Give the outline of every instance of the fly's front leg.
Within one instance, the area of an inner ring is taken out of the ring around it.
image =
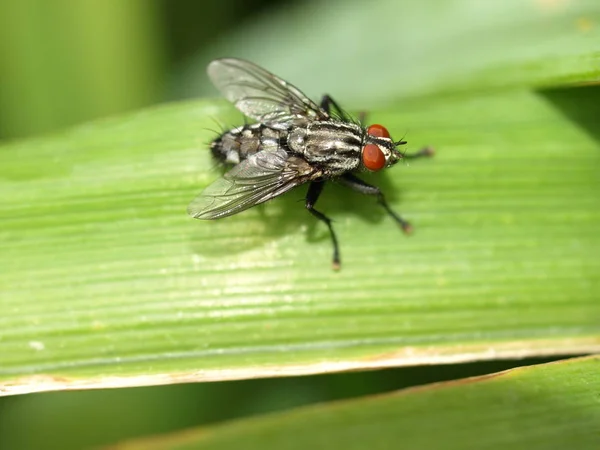
[[[409,160],[417,159],[423,157],[430,157],[434,156],[435,152],[433,148],[428,146],[429,147],[424,147],[424,148],[415,153],[409,154],[405,154],[404,153],[403,158]]]
[[[345,174],[339,178],[340,182],[358,192],[368,195],[376,196],[378,201],[386,211],[401,227],[404,233],[409,234],[412,232],[412,227],[410,223],[404,219],[390,208],[386,200],[384,195],[378,187],[370,185],[352,174]]]
[[[331,219],[319,211],[315,210],[314,206],[318,199],[321,193],[325,183],[324,181],[314,181],[310,183],[306,198],[305,208],[314,216],[322,221],[328,226],[333,244],[333,258],[332,263],[334,271],[340,269],[340,263],[339,250],[337,238],[332,225]]]

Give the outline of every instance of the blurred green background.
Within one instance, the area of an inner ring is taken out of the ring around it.
[[[377,89],[377,64],[385,64],[388,58],[401,67],[404,61],[426,65],[432,63],[423,49],[441,45],[439,40],[428,40],[427,22],[402,23],[402,2],[386,2],[388,9],[372,15],[381,14],[384,25],[352,15],[359,2],[337,2],[339,16],[348,18],[347,22],[337,20],[339,40],[319,41],[320,30],[328,26],[327,16],[316,17],[311,42],[303,42],[303,33],[274,24],[266,38],[255,28],[271,20],[316,8],[320,2],[299,0],[222,0],[218,2],[117,0],[83,2],[67,0],[26,0],[0,3],[0,139],[8,140],[45,133],[52,133],[80,123],[168,101],[190,98],[210,92],[202,70],[212,57],[230,55],[247,57],[292,80],[312,95],[319,95],[319,81],[330,87],[337,76],[341,79],[335,88],[343,95],[356,89],[353,80],[372,71],[374,83],[350,99],[354,107],[385,102],[387,93]],[[392,390],[408,386],[487,373],[541,361],[534,359],[525,361],[505,361],[397,369],[376,372],[98,391],[49,393],[0,398],[0,449],[43,449],[51,441],[54,448],[76,449],[114,442],[120,439],[158,433],[311,403]],[[373,63],[352,60],[353,50],[363,33],[397,36],[397,40],[387,40],[373,50]],[[428,80],[413,75],[407,62],[395,96],[406,95],[407,89],[426,90]],[[449,70],[431,77],[460,77],[461,68],[469,68],[469,55],[447,55],[442,65]],[[423,18],[430,14],[446,15],[450,24],[456,11],[443,2],[430,1],[422,8]],[[424,41],[417,47],[401,40],[403,29],[421,27]],[[345,80],[330,69],[338,64],[360,66],[360,74]],[[483,1],[470,4],[475,14],[494,14],[493,7]],[[516,59],[544,48],[521,48],[516,41],[512,48]],[[491,60],[495,54],[482,44],[481,53]],[[251,30],[245,52],[243,31]],[[302,83],[305,70],[312,74]],[[321,78],[319,67],[328,67]]]
[[[190,58],[235,27],[277,2],[273,0],[252,1],[234,0],[215,2],[182,1],[178,2],[134,0],[125,2],[116,0],[84,2],[61,0],[50,2],[39,0],[28,0],[21,2],[0,2],[0,138],[7,139],[47,132],[89,120],[170,100],[180,91],[174,84],[178,73]]]

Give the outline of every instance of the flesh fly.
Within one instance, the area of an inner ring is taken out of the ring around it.
[[[333,246],[333,268],[340,269],[340,255],[337,237],[329,217],[314,208],[327,180],[334,180],[359,192],[376,197],[385,210],[408,234],[411,230],[411,225],[390,208],[379,188],[366,183],[355,174],[364,171],[374,172],[390,167],[403,158],[411,158],[432,154],[429,148],[412,155],[403,154],[398,149],[405,141],[394,141],[385,127],[377,124],[365,126],[351,117],[328,95],[323,96],[319,106],[294,86],[255,64],[240,59],[226,58],[212,61],[207,68],[209,78],[217,88],[237,109],[258,123],[244,125],[224,132],[211,143],[212,155],[220,162],[234,166],[223,177],[215,181],[189,204],[188,213],[197,219],[216,219],[233,215],[278,196],[301,184],[310,183],[304,205],[309,212],[328,227]]]

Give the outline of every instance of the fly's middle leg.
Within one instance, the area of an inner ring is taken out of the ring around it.
[[[339,250],[337,238],[332,225],[331,219],[319,211],[313,208],[321,193],[325,183],[324,181],[314,181],[310,183],[306,198],[305,208],[314,216],[322,221],[328,226],[333,244],[333,256],[332,263],[334,271],[340,269],[340,263]]]
[[[386,211],[401,227],[404,233],[409,234],[411,233],[413,229],[410,223],[404,219],[390,208],[386,200],[384,195],[378,187],[368,184],[352,174],[345,174],[339,178],[340,182],[356,191],[367,195],[376,196],[378,201]]]

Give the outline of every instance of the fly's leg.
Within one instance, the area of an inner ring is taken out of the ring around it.
[[[429,147],[424,147],[424,148],[415,153],[409,154],[405,154],[403,155],[403,159],[411,160],[416,159],[423,157],[430,157],[434,156],[435,152],[433,148],[428,146]]]
[[[336,113],[344,120],[349,121],[351,120],[350,116],[337,104],[333,98],[326,94],[322,98],[320,105],[321,109],[325,110],[329,114],[332,107],[334,108]],[[366,118],[367,113],[364,111],[358,113],[358,123],[364,123]]]
[[[322,98],[320,105],[321,109],[325,110],[329,114],[333,106],[333,108],[339,117],[345,120],[349,120],[348,114],[344,111],[342,109],[339,105],[333,98],[326,94]]]
[[[378,201],[386,211],[401,227],[404,233],[409,234],[412,232],[412,227],[410,223],[404,219],[390,208],[386,200],[384,195],[378,187],[370,185],[355,176],[351,174],[345,174],[339,178],[340,182],[358,192],[368,195],[376,196]]]
[[[341,108],[334,99],[327,94],[324,94],[321,100],[320,107],[328,113],[330,112],[332,106],[333,106],[338,114],[343,114],[343,112]]]
[[[338,243],[337,238],[332,225],[331,219],[319,211],[315,210],[314,206],[318,199],[321,193],[325,183],[324,181],[314,181],[310,183],[306,197],[305,207],[313,216],[322,221],[328,226],[333,244],[333,257],[332,264],[334,270],[339,270],[340,266],[340,261]]]

